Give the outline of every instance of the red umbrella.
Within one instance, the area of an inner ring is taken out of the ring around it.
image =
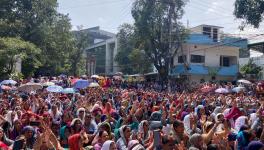
[[[75,79],[71,79],[71,85],[75,84],[79,79],[77,78],[73,78]]]

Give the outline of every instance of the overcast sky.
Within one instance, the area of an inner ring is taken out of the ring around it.
[[[97,26],[104,30],[116,33],[118,26],[124,23],[133,23],[133,19],[131,15],[131,10],[132,4],[134,0],[58,0],[59,6],[58,11],[65,14],[69,14],[74,29],[78,26],[82,25],[85,28]],[[185,8],[185,13],[183,17],[182,21],[186,26],[189,19],[189,26],[192,27],[201,24],[208,24],[213,25],[220,26],[224,27],[223,31],[227,33],[238,34],[255,34],[264,33],[263,30],[259,30],[251,28],[247,28],[245,31],[241,32],[238,28],[240,21],[235,19],[233,15],[234,5],[235,0],[189,0]]]

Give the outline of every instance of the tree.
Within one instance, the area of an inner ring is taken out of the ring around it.
[[[21,37],[24,41],[28,41],[34,44],[41,49],[41,55],[39,55],[38,59],[42,64],[42,66],[36,70],[35,69],[36,74],[49,74],[54,75],[58,74],[62,72],[69,72],[70,65],[69,58],[69,53],[73,50],[74,46],[74,40],[73,36],[71,32],[71,26],[69,16],[61,14],[57,12],[57,1],[55,0],[12,0],[2,0],[0,3],[0,37]],[[34,65],[32,62],[32,57],[29,57],[23,61],[22,71],[26,76],[30,75],[31,70]]]
[[[241,72],[246,75],[246,74],[250,74],[259,75],[262,69],[262,67],[258,66],[254,63],[252,59],[250,59],[248,63],[241,67]]]
[[[258,28],[263,19],[264,7],[264,1],[262,0],[236,0],[235,3],[235,7],[234,14],[236,18],[242,19],[245,21],[242,23],[242,27],[243,26],[247,24],[253,25],[256,28]]]
[[[0,73],[0,77],[5,78],[10,77],[11,74],[15,72],[15,65],[18,59],[21,59],[22,61],[29,58],[29,57],[36,58],[35,55],[41,54],[40,53],[40,49],[39,49],[33,44],[29,42],[26,42],[18,38],[0,38],[0,69],[1,67]],[[35,68],[39,67],[40,63],[37,59],[31,59],[33,60],[32,64],[34,64],[32,70]]]
[[[133,74],[133,65],[129,58],[129,55],[133,50],[135,46],[135,30],[133,25],[129,24],[124,24],[119,27],[119,32],[117,33],[118,43],[118,52],[116,56],[115,55],[115,59],[118,63],[119,64],[123,64],[119,66],[121,70],[124,74]]]
[[[75,47],[71,53],[70,54],[71,69],[70,69],[74,76],[79,75],[86,73],[85,72],[85,59],[84,61],[85,55],[84,51],[89,45],[90,42],[91,44],[91,39],[89,37],[88,33],[84,31],[82,31],[82,26],[78,27],[78,31],[76,31],[74,35],[75,39]]]
[[[133,68],[132,68],[134,73],[142,73],[140,74],[148,73],[152,71],[151,68],[152,70],[151,66],[152,68],[151,62],[148,60],[146,55],[145,54],[144,50],[134,49],[129,55],[128,57],[130,61],[132,64]],[[134,66],[133,64],[134,62]]]
[[[170,66],[172,66],[172,62],[173,58],[181,47],[182,43],[184,40],[185,30],[181,23],[178,20],[182,18],[183,12],[183,8],[186,2],[183,0],[136,0],[133,5],[132,11],[132,15],[135,21],[136,33],[138,37],[139,49],[143,49],[148,57],[154,65],[158,71],[161,78],[163,82],[167,82],[170,70]]]

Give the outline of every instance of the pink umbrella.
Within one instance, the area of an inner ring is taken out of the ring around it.
[[[8,91],[12,89],[10,86],[2,85],[1,88],[3,90]]]
[[[71,79],[70,81],[72,85],[76,83],[79,79],[77,78],[73,78],[75,79]]]

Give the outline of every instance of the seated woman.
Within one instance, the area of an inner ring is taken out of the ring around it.
[[[121,136],[117,141],[117,149],[120,150],[128,150],[128,144],[130,140],[130,132],[131,132],[129,127],[126,125],[122,126],[119,130],[120,136]]]
[[[101,150],[102,146],[106,140],[108,140],[109,137],[107,132],[103,130],[101,130],[100,132],[99,130],[98,137],[96,144],[94,145],[94,149],[97,150]]]

